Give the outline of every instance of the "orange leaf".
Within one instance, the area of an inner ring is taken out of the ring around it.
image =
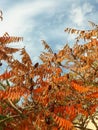
[[[98,92],[94,92],[94,93],[87,95],[88,100],[90,97],[90,99],[93,98],[98,98]]]
[[[54,120],[60,128],[65,128],[67,130],[72,130],[73,125],[70,121],[55,115],[56,114],[51,115],[53,116]]]
[[[52,130],[58,130],[58,127],[54,126],[53,125]]]
[[[74,82],[71,82],[71,86],[77,91],[81,93],[83,93],[88,92],[90,88],[88,87],[81,86],[78,84]]]
[[[10,71],[8,72],[6,72],[0,75],[0,79],[7,80],[5,79],[9,79],[12,75],[12,72]]]

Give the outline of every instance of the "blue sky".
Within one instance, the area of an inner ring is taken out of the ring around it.
[[[34,62],[38,61],[38,57],[43,50],[43,46],[41,44],[41,40],[46,40],[53,49],[55,51],[59,50],[64,44],[69,43],[70,45],[74,44],[72,42],[75,36],[71,35],[67,35],[64,31],[65,27],[70,27],[80,29],[87,29],[89,24],[88,25],[88,21],[92,21],[98,24],[98,0],[15,0],[0,0],[0,8],[3,12],[3,18],[4,16],[3,22],[0,22],[0,35],[2,35],[6,32],[8,32],[10,36],[11,35],[20,36],[24,37],[24,41],[21,43],[16,44],[16,43],[11,46],[15,47],[23,47],[25,46],[27,51],[30,55],[32,58]]]

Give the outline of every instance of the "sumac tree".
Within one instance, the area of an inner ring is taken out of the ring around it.
[[[92,130],[87,127],[90,120],[94,125],[97,130],[98,130],[98,86],[98,26],[92,22],[90,22],[93,27],[93,30],[78,30],[70,28],[65,29],[65,32],[77,34],[76,43],[72,48],[67,44],[57,53],[54,53],[50,46],[43,39],[42,43],[47,51],[40,54],[40,58],[42,61],[42,63],[33,64],[30,57],[24,48],[19,49],[7,47],[7,44],[10,44],[12,42],[19,42],[23,38],[19,37],[10,36],[7,32],[0,38],[0,58],[2,64],[2,60],[7,62],[8,66],[5,72],[0,75],[0,129],[9,130],[78,130],[76,129],[85,130]],[[18,51],[21,53],[21,61],[14,59],[12,54]],[[84,44],[79,44],[79,41],[83,41]]]

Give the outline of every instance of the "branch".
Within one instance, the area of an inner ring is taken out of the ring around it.
[[[7,120],[11,119],[12,118],[20,117],[20,115],[13,115],[15,116],[11,116],[6,118],[2,120],[0,120],[0,124],[6,121]]]
[[[94,119],[94,117],[96,113],[96,111],[94,115],[91,115],[89,109],[88,110],[88,111],[90,118],[92,122],[96,128],[96,130],[98,130],[98,126]]]
[[[93,124],[95,125],[96,129],[97,130],[98,130],[98,128],[97,124],[94,119],[93,116],[90,116]]]
[[[22,111],[21,111],[14,105],[10,99],[8,99],[9,102],[12,107],[13,108],[20,114],[22,114]]]
[[[0,87],[2,87],[3,90],[5,90],[6,86],[4,85],[0,82],[0,86],[1,85]]]
[[[73,126],[82,130],[94,130],[92,129],[79,126]]]

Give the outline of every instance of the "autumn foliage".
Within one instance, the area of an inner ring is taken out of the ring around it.
[[[98,128],[98,84],[98,26],[92,22],[90,22],[93,28],[92,30],[80,30],[68,28],[64,31],[73,34],[77,34],[76,42],[72,48],[67,44],[57,53],[54,53],[50,46],[43,40],[42,43],[47,51],[40,54],[41,63],[37,63],[33,64],[32,60],[24,48],[19,49],[7,47],[8,44],[21,41],[24,38],[18,37],[10,36],[7,32],[0,38],[0,66],[3,66],[3,62],[6,62],[8,66],[7,67],[5,72],[0,75],[0,130],[77,130],[78,127],[81,130],[92,130],[87,127],[90,120],[91,120],[97,130]],[[13,53],[20,52],[21,60],[15,59],[13,54]],[[85,44],[80,44],[80,41],[84,43]]]

